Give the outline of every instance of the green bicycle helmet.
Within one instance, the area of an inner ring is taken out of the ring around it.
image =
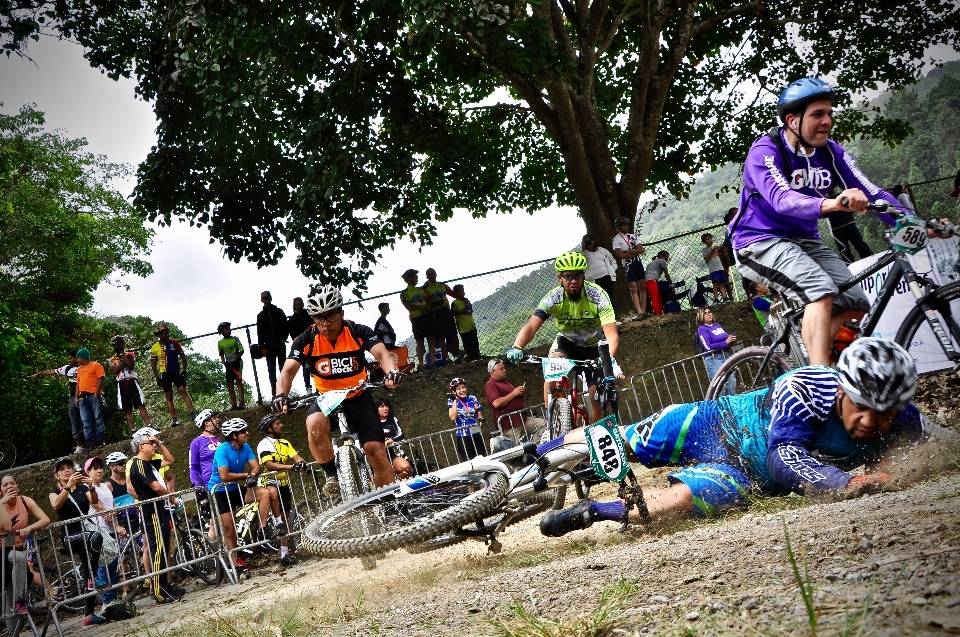
[[[558,256],[555,260],[555,269],[557,272],[574,271],[580,271],[585,272],[588,266],[587,261],[582,253],[575,251],[568,251]]]

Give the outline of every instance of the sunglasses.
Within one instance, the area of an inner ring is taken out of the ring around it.
[[[342,314],[340,309],[330,312],[324,314],[314,315],[313,319],[315,323],[319,324],[321,323],[325,323],[329,324],[333,322],[335,318]]]
[[[564,280],[570,282],[577,280],[584,279],[585,276],[584,273],[566,273],[561,275]]]

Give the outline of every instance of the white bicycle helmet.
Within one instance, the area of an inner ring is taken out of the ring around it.
[[[105,464],[109,466],[118,463],[124,462],[128,459],[127,456],[120,452],[113,452],[108,454],[105,460]]]
[[[219,413],[211,409],[205,409],[198,413],[194,420],[195,423],[198,428],[202,428],[206,421]]]
[[[881,412],[886,412],[906,406],[916,393],[918,386],[918,377],[914,361],[907,351],[893,341],[872,337],[862,337],[854,341],[841,352],[837,367],[841,387],[847,396],[856,403]]]
[[[331,285],[325,285],[317,291],[312,293],[306,301],[304,306],[307,313],[312,316],[335,310],[343,306],[343,298],[339,290]]]
[[[232,418],[221,424],[221,432],[223,436],[228,438],[232,434],[243,431],[247,431],[249,429],[246,421],[240,418]]]
[[[145,426],[135,432],[132,437],[135,437],[140,435],[153,436],[158,436],[160,433],[160,431],[156,429],[149,426]]]

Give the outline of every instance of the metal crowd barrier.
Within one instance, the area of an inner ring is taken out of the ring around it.
[[[543,430],[543,425],[538,423],[536,427],[527,428],[516,421],[519,417],[525,425],[530,418],[540,419],[544,424],[546,420],[546,405],[541,403],[503,414],[497,420],[497,427],[500,435],[520,444],[529,441],[531,437],[537,438]],[[506,426],[509,422],[511,426]]]
[[[0,568],[0,598],[2,619],[6,625],[7,636],[16,637],[26,628],[34,635],[38,637],[42,634],[35,622],[32,614],[19,615],[14,612],[14,603],[20,596],[29,604],[29,586],[32,573],[30,563],[31,555],[28,551],[27,537],[23,539],[20,549],[15,547],[17,532],[2,533],[2,568]],[[21,591],[17,591],[15,570],[21,570],[23,579]],[[44,607],[49,607],[49,595],[43,586]],[[47,622],[42,625],[45,631]],[[49,619],[49,612],[45,618]],[[38,560],[37,556],[32,559]]]
[[[469,442],[461,439],[457,434],[458,428],[453,428],[405,440],[397,444],[413,467],[412,475],[418,475],[427,473],[459,463],[467,459],[468,452],[479,452],[482,456],[490,453],[488,435],[481,424],[481,449],[474,447],[472,437],[468,438]],[[477,454],[471,453],[470,458]]]

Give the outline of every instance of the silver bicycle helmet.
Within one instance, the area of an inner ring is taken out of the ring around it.
[[[224,437],[228,437],[232,434],[249,430],[248,425],[245,420],[238,418],[232,418],[221,424],[221,432]]]
[[[195,423],[198,428],[202,428],[206,421],[219,413],[211,409],[205,409],[198,413],[194,420]]]
[[[893,341],[872,337],[862,337],[854,341],[841,352],[837,367],[841,386],[847,396],[856,403],[881,412],[886,412],[906,406],[917,392],[918,376],[913,359],[906,350]]]
[[[150,426],[146,426],[141,428],[134,432],[133,436],[143,435],[150,436],[158,436],[160,433],[160,431]]]
[[[339,290],[331,285],[326,285],[321,288],[309,296],[304,306],[307,313],[312,316],[335,310],[343,306],[343,298]]]
[[[113,452],[108,454],[105,460],[105,464],[109,466],[118,463],[124,462],[128,459],[127,456],[122,453],[118,452]]]

